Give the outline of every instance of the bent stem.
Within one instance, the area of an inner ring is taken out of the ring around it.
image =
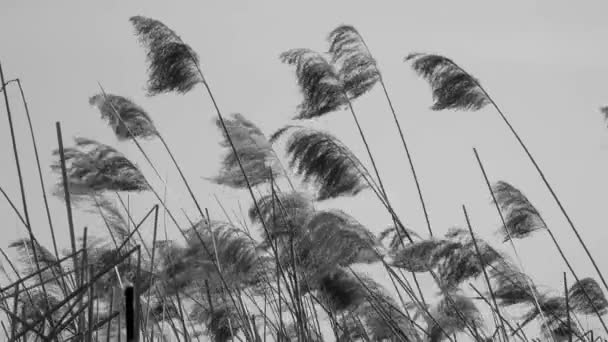
[[[422,208],[425,218],[430,237],[433,237],[433,234],[429,216],[422,192],[421,186],[415,169],[411,154],[406,142],[404,134],[398,119],[383,78],[382,74],[376,65],[376,70],[378,74],[380,84],[390,109],[402,143],[415,183]],[[371,57],[371,52],[362,36],[358,34],[365,48]]]
[[[31,226],[28,209],[22,173],[20,163],[12,117],[9,101],[6,88],[6,84],[1,64],[0,65],[0,85],[2,89],[9,126],[15,164],[17,170],[18,178],[22,201],[23,209],[23,216],[24,216],[30,240],[34,245],[35,238]],[[49,305],[49,297],[41,275],[39,274],[40,281],[45,298],[47,306]],[[33,248],[34,261],[38,272],[40,270],[39,259],[37,248]],[[52,322],[51,327],[52,329]]]
[[[46,189],[41,169],[41,165],[36,141],[32,123],[31,117],[25,95],[19,77],[15,81],[19,88],[23,104],[27,119],[33,146],[35,159],[39,176],[39,179],[46,213],[52,240],[53,248],[54,253],[56,258],[59,259],[59,255],[54,228],[50,211],[48,203],[48,198],[46,193]],[[64,292],[67,291],[67,285],[64,278],[62,277],[63,288]]]
[[[482,92],[495,109],[503,121],[507,126],[529,159],[540,176],[544,184],[557,204],[560,210],[566,219],[571,229],[574,233],[577,239],[582,246],[586,254],[590,260],[593,266],[605,288],[608,292],[608,284],[605,279],[596,262],[582,238],[578,230],[574,224],[554,190],[546,178],[544,173],[521,138],[505,115],[488,93],[481,85],[479,82],[459,66],[453,62],[453,65],[471,78],[476,85]]]
[[[497,303],[495,295],[491,285],[489,277],[485,268],[484,261],[475,237],[473,231],[471,223],[465,205],[462,206],[463,211],[466,221],[477,255],[479,259],[480,265],[483,272],[484,278],[487,284],[488,289],[491,296],[492,302],[495,308],[495,311],[498,317],[499,322],[500,322],[499,326],[503,334],[504,342],[508,341],[508,336],[503,322],[503,318],[500,309],[499,305]]]
[[[504,216],[499,206],[486,172],[476,149],[474,147],[473,150],[491,195],[494,203],[501,219],[503,228],[507,235],[507,238],[513,249],[517,260],[524,273],[525,272],[521,258],[520,258],[508,229],[507,228]],[[539,216],[541,222],[557,249],[561,257],[572,274],[578,283],[579,279],[570,263],[566,257],[561,247],[557,241],[552,231],[548,227],[543,219]],[[540,313],[543,321],[548,322],[541,309],[537,295],[528,277],[525,277],[527,283],[530,289],[532,295],[535,301],[536,306]],[[608,335],[608,328],[596,308],[592,306],[602,325]],[[592,302],[590,297],[584,289],[583,289],[586,299]]]

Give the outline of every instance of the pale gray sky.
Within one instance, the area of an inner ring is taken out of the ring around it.
[[[146,68],[144,51],[137,42],[127,18],[137,14],[159,19],[180,34],[196,51],[222,111],[243,113],[268,133],[287,123],[300,99],[292,67],[279,63],[278,55],[289,48],[302,47],[327,50],[326,34],[341,23],[354,25],[365,38],[381,68],[414,156],[434,229],[439,235],[452,225],[464,225],[461,205],[466,203],[476,232],[496,243],[498,219],[471,149],[477,147],[493,180],[505,180],[522,189],[542,213],[581,276],[597,276],[538,175],[495,112],[489,107],[478,112],[433,112],[431,94],[427,83],[416,76],[402,59],[410,52],[435,52],[449,56],[479,79],[511,120],[546,173],[602,269],[608,270],[606,199],[608,180],[608,134],[598,108],[607,103],[608,50],[604,43],[608,33],[606,1],[514,1],[504,2],[474,1],[427,2],[421,1],[299,1],[107,1],[92,3],[81,1],[0,1],[0,59],[7,78],[20,78],[26,91],[49,187],[55,179],[47,166],[56,143],[54,122],[61,121],[67,146],[72,136],[83,135],[114,146],[139,163],[154,184],[161,185],[134,146],[117,142],[96,111],[88,105],[88,97],[98,92],[97,80],[110,92],[129,97],[146,109],[167,138],[200,200],[218,218],[221,214],[212,195],[216,193],[227,206],[236,207],[237,198],[248,208],[248,196],[213,185],[201,178],[214,175],[219,165],[219,133],[212,123],[216,115],[207,96],[199,88],[184,96],[166,95],[149,98],[144,95]],[[409,169],[387,106],[379,88],[354,102],[396,210],[408,225],[425,235],[425,224]],[[33,226],[40,239],[50,241],[26,122],[16,88],[9,88]],[[566,269],[546,234],[540,233],[516,243],[529,271],[537,282],[561,289],[562,272]],[[390,218],[371,192],[327,205],[342,207],[376,232],[390,223]],[[18,204],[20,200],[6,116],[2,108],[0,147],[0,184]],[[340,111],[320,119],[316,125],[330,130],[346,142],[364,162],[368,160],[349,114]],[[145,143],[163,173],[168,172],[172,207],[183,207],[194,215],[194,208],[158,142]],[[2,247],[25,233],[7,203],[1,199]],[[62,245],[67,246],[66,214],[62,202],[52,198],[53,217]],[[89,225],[92,233],[105,234],[98,222],[87,215],[75,214],[76,226]],[[140,217],[153,202],[151,194],[132,199]]]

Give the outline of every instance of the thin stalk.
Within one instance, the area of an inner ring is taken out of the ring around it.
[[[499,325],[503,334],[504,341],[508,341],[508,335],[504,326],[502,314],[501,314],[499,305],[497,303],[495,295],[491,285],[489,277],[485,268],[485,264],[476,239],[474,235],[471,223],[465,205],[462,206],[463,211],[470,234],[480,263],[489,292],[491,296],[494,307],[499,320]]]
[[[170,157],[185,185],[191,197],[194,202],[197,209],[204,220],[205,216],[201,208],[187,180],[169,147],[161,134],[157,132],[157,136]]]
[[[561,247],[557,241],[552,231],[549,228],[545,229],[551,238],[552,241],[556,247],[560,255],[564,261],[571,274],[572,274],[576,281],[576,282],[580,282],[580,280],[569,261],[566,257]],[[608,328],[601,315],[595,305],[592,305],[594,312],[598,318],[605,332],[608,334]],[[590,304],[593,302],[590,296],[583,287],[583,293]],[[545,223],[541,217],[542,224],[546,227]]]
[[[154,265],[156,248],[158,221],[158,214],[159,208],[157,204],[155,207],[154,222],[153,235],[152,252],[150,264],[150,274],[154,273],[155,263]],[[148,323],[148,319],[150,307],[151,291],[149,291],[147,296],[146,303],[146,311],[144,327],[147,327]]]
[[[525,342],[529,341],[525,333],[520,328],[516,329],[509,323],[510,322],[503,317],[502,318],[502,322],[507,325],[512,332],[514,333],[512,334],[517,334],[520,339]],[[469,283],[469,285],[476,293],[493,311],[495,310],[493,307],[492,303],[485,297],[483,295],[473,284]],[[521,337],[520,335],[521,332]]]
[[[20,165],[19,156],[14,128],[8,95],[5,86],[6,84],[1,63],[0,64],[0,84],[4,89],[3,93],[9,126],[14,158],[18,176],[19,186],[21,194],[23,209],[23,215],[27,224],[27,228],[31,242],[35,240],[30,221],[23,178]],[[40,268],[37,251],[34,248],[33,254],[37,270]],[[49,305],[48,294],[45,286],[43,284],[42,288],[48,307]],[[40,274],[40,280],[42,283],[42,277]],[[48,323],[52,325],[51,321]]]
[[[578,230],[574,224],[554,190],[546,178],[544,173],[521,138],[505,115],[485,89],[480,85],[478,81],[457,65],[454,64],[456,67],[469,76],[490,102],[524,151],[536,170],[567,221],[571,229],[574,233],[577,239],[582,246],[586,254],[590,260],[595,270],[599,276],[606,290],[608,291],[608,284],[605,279],[596,262],[582,238]]]
[[[21,338],[26,332],[39,324],[45,320],[56,311],[65,306],[69,301],[78,296],[82,296],[88,287],[88,283],[86,283],[76,289],[57,304],[49,309],[43,317],[39,318],[32,323],[25,325],[26,329],[17,335],[15,339]],[[115,266],[111,265],[106,267],[96,274],[91,280],[93,283],[99,279],[109,271]],[[128,252],[124,256],[118,257],[120,258],[114,262],[117,264],[122,262],[129,257],[138,250],[139,250],[139,246],[137,246]]]
[[[509,232],[507,228],[506,222],[495,195],[490,182],[484,166],[478,153],[474,147],[473,151],[479,166],[488,189],[491,195],[494,204],[499,216],[501,220],[502,226],[507,235],[508,240],[513,250],[519,265],[523,273],[526,274],[525,268]],[[525,279],[534,300],[534,302],[540,314],[543,321],[548,322],[541,308],[539,300],[535,289],[530,279],[526,276]]]
[[[409,149],[406,142],[404,134],[398,119],[394,108],[386,87],[382,74],[377,66],[375,66],[378,76],[378,80],[380,84],[390,109],[402,143],[415,183],[426,222],[430,237],[433,237],[432,229],[428,213],[422,192],[420,184],[413,162]],[[363,38],[360,34],[358,34],[360,39],[368,53],[371,57],[371,52],[367,44]]]
[[[89,283],[88,315],[86,341],[91,342],[93,341],[93,324],[94,320],[93,319],[94,297],[94,283],[90,281],[93,274],[93,265],[89,265],[88,269]]]
[[[48,204],[48,198],[46,192],[46,188],[42,174],[40,160],[36,140],[28,105],[21,82],[17,77],[16,82],[20,91],[21,96],[23,103],[24,108],[28,122],[36,162],[43,198],[46,213],[52,240],[53,248],[56,258],[59,259],[59,254],[57,246],[55,234],[49,207]]]
[[[66,206],[71,247],[72,251],[74,265],[78,265],[78,261],[76,255],[76,239],[75,235],[73,219],[69,188],[65,159],[61,127],[60,123],[56,121],[56,126],[57,136],[59,147],[60,159],[62,174],[63,183]],[[80,273],[76,272],[76,279],[79,279],[79,274]]]
[[[570,311],[569,296],[566,273],[565,272],[563,273],[564,291],[566,306],[567,319],[568,339],[569,342],[572,342],[572,333],[570,332],[571,326]]]

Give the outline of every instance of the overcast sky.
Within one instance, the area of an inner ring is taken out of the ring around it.
[[[541,212],[580,275],[598,278],[560,211],[527,158],[495,111],[490,107],[477,112],[431,112],[431,93],[427,83],[416,76],[402,59],[410,52],[433,52],[447,55],[478,78],[510,119],[539,162],[602,270],[608,270],[606,199],[608,185],[608,131],[598,108],[608,102],[605,80],[608,73],[607,22],[608,3],[604,1],[526,1],[448,1],[444,2],[404,1],[379,2],[359,1],[107,1],[92,3],[81,1],[0,1],[0,61],[7,79],[20,78],[29,102],[48,188],[56,179],[48,167],[57,144],[54,122],[61,121],[66,146],[73,136],[86,136],[117,147],[140,165],[151,182],[163,188],[132,143],[117,141],[87,99],[99,91],[97,81],[109,92],[129,97],[148,111],[174,151],[202,204],[217,218],[223,218],[214,198],[216,194],[227,208],[250,207],[248,195],[213,185],[203,179],[214,175],[219,166],[219,133],[213,123],[215,116],[211,103],[200,87],[185,96],[165,95],[150,98],[145,96],[146,69],[145,54],[137,42],[128,18],[134,15],[150,16],[167,24],[198,52],[204,71],[223,113],[241,112],[269,134],[289,121],[301,99],[292,67],[281,64],[277,56],[287,49],[300,47],[327,50],[327,33],[340,24],[353,24],[365,38],[380,67],[410,145],[436,234],[440,235],[453,225],[464,225],[461,205],[466,204],[476,233],[499,245],[496,233],[499,221],[471,148],[477,147],[492,181],[506,180],[522,190]],[[379,87],[354,103],[394,206],[407,225],[424,235],[426,227],[411,174],[383,94]],[[17,88],[8,87],[33,228],[42,241],[50,241],[29,135]],[[540,231],[532,237],[516,243],[528,271],[537,282],[559,290],[565,267],[546,234]],[[354,198],[330,202],[325,206],[345,209],[376,233],[392,221],[369,190]],[[168,179],[170,207],[195,215],[194,207],[168,158],[156,141],[143,144]],[[0,185],[21,209],[17,176],[4,107],[0,121]],[[336,111],[313,124],[337,134],[365,162],[369,162],[349,113]],[[3,247],[25,234],[5,199],[0,200]],[[51,210],[62,247],[69,244],[64,203],[53,198]],[[105,234],[98,220],[77,211],[74,219],[80,233],[85,224],[93,234]],[[135,217],[141,217],[154,202],[151,195],[132,196]]]

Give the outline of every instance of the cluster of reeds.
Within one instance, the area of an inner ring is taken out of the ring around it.
[[[532,202],[519,189],[504,181],[492,182],[476,150],[472,150],[501,222],[501,231],[516,257],[516,263],[474,233],[466,207],[462,206],[464,227],[451,228],[442,238],[434,234],[405,134],[377,64],[361,35],[352,26],[341,26],[330,32],[328,50],[322,53],[307,49],[293,49],[282,54],[279,59],[295,68],[296,80],[303,96],[295,120],[305,121],[345,109],[352,117],[367,152],[368,164],[330,133],[308,125],[288,124],[267,138],[259,128],[242,114],[223,115],[195,51],[162,22],[144,17],[132,17],[131,22],[147,54],[149,79],[146,90],[151,97],[171,92],[186,93],[201,87],[212,101],[225,152],[218,174],[209,181],[249,193],[251,203],[247,217],[217,219],[201,206],[169,146],[147,112],[126,97],[106,93],[103,88],[88,101],[97,108],[120,142],[132,141],[162,181],[143,141],[159,139],[197,208],[197,217],[184,226],[140,168],[114,147],[86,138],[77,138],[73,147],[65,147],[59,122],[56,127],[58,146],[51,167],[59,177],[51,192],[65,201],[71,249],[60,253],[48,200],[29,110],[19,79],[6,81],[0,67],[0,76],[21,192],[22,208],[0,188],[29,236],[10,245],[20,257],[16,262],[0,249],[11,270],[1,269],[9,284],[0,288],[3,334],[11,341],[94,341],[228,340],[251,341],[455,341],[466,337],[478,341],[596,341],[593,330],[584,331],[580,316],[595,316],[608,336],[603,317],[608,308],[604,292],[608,286],[577,230],[535,159],[502,111],[476,79],[450,59],[438,55],[417,53],[405,57],[418,75],[427,80],[432,89],[434,110],[476,110],[492,105],[529,158],[589,257],[601,281],[579,277],[562,251],[561,246]],[[353,103],[375,87],[381,87],[414,178],[427,226],[424,232],[407,229],[393,207]],[[8,94],[14,84],[19,88],[27,117],[53,246],[51,251],[38,241],[31,225]],[[575,281],[568,287],[565,272],[563,296],[541,290],[526,273],[513,240],[525,238],[536,231],[547,233]],[[351,215],[339,209],[316,209],[320,201],[352,195],[371,190],[394,224],[376,235]],[[100,215],[108,238],[76,234],[73,218],[74,206]],[[129,192],[151,192],[157,201],[142,218],[134,217],[122,197]],[[372,263],[382,267],[393,288],[387,289],[353,266]],[[165,212],[184,240],[158,236],[159,212]],[[421,274],[430,274],[440,292],[425,294],[416,277]],[[153,229],[152,242],[144,239],[140,228],[151,221]],[[526,325],[536,319],[541,330],[532,337]],[[281,161],[276,146],[284,142],[287,163]],[[482,280],[483,290],[473,285],[475,279]],[[483,316],[481,305],[492,314]]]

